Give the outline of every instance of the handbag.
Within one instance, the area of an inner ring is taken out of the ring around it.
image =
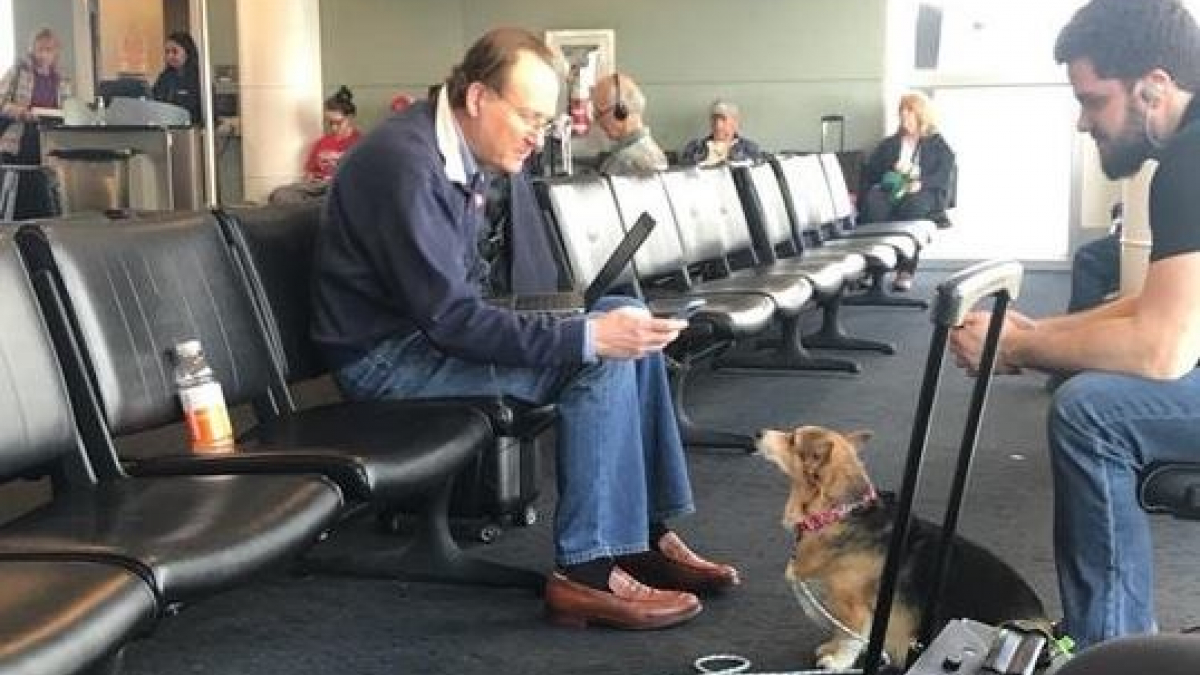
[[[889,170],[883,174],[880,180],[879,185],[881,189],[888,197],[893,204],[899,202],[906,194],[911,181],[908,174],[893,170]]]
[[[907,165],[909,167],[907,171],[890,170],[884,173],[879,182],[879,186],[894,204],[898,203],[903,197],[907,195],[912,184],[920,172],[920,160],[921,144],[919,140],[913,149]]]

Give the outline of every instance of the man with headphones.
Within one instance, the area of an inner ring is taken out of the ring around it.
[[[1160,162],[1149,191],[1151,255],[1143,290],[1084,312],[1035,320],[1011,311],[1001,338],[997,368],[1012,373],[1024,368],[1074,373],[1057,391],[1049,409],[1048,434],[1055,490],[1054,543],[1065,630],[1083,647],[1122,634],[1155,632],[1152,543],[1147,514],[1140,508],[1137,495],[1138,475],[1154,461],[1200,461],[1200,371],[1195,368],[1200,355],[1200,193],[1195,182],[1200,172],[1200,105],[1195,96],[1200,87],[1200,27],[1180,0],[1094,0],[1079,10],[1058,36],[1054,58],[1064,64],[1081,110],[1077,127],[1095,139],[1104,172],[1111,178],[1131,176],[1150,158]],[[976,369],[989,316],[976,312],[954,334],[951,345],[960,366]]]
[[[649,173],[668,168],[668,161],[666,155],[652,137],[649,127],[644,124],[646,100],[636,82],[627,75],[615,72],[610,76],[601,77],[591,91],[594,121],[615,146],[599,167],[601,173],[612,175]]]

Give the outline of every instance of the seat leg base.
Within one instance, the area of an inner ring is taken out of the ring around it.
[[[801,339],[800,317],[787,317],[780,328],[781,340],[770,340],[771,350],[765,353],[733,354],[722,356],[716,360],[715,365],[718,369],[774,370],[781,371],[825,371],[855,373],[860,372],[860,366],[855,362],[850,360],[830,357],[817,357],[810,354]]]
[[[731,448],[742,450],[748,453],[755,451],[754,439],[749,435],[702,426],[693,421],[685,405],[685,395],[688,376],[692,370],[694,362],[687,359],[671,361],[670,374],[673,406],[682,441],[685,446],[696,447]]]
[[[545,585],[545,575],[536,571],[514,567],[468,555],[452,537],[447,510],[454,483],[452,477],[432,495],[417,518],[417,527],[410,541],[398,548],[366,552],[359,550],[337,554],[309,554],[300,564],[303,571],[365,578],[502,587],[529,588],[540,592]]]
[[[715,366],[719,369],[746,370],[803,371],[819,371],[857,373],[862,372],[859,364],[849,360],[827,357],[818,357],[781,350],[764,354],[731,355],[718,360]]]
[[[807,348],[864,351],[876,351],[886,355],[895,355],[895,346],[887,342],[851,336],[842,331],[840,327],[823,324],[820,330],[806,335],[803,339],[803,343]]]
[[[836,297],[829,298],[822,304],[822,319],[819,329],[803,337],[802,343],[806,348],[863,351],[875,351],[888,355],[895,354],[895,347],[887,342],[852,336],[846,331],[841,319],[841,309],[847,296],[842,293],[838,293]]]

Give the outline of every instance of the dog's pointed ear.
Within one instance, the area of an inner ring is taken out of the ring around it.
[[[862,451],[873,436],[873,432],[869,430],[862,430],[848,433],[846,437],[850,442],[858,451]]]

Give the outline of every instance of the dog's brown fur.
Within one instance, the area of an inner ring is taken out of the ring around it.
[[[836,522],[799,537],[785,575],[801,595],[804,586],[817,592],[826,609],[835,619],[864,637],[868,636],[894,516],[890,499],[874,502]],[[759,435],[758,450],[792,479],[791,490],[784,510],[783,524],[790,529],[810,516],[862,500],[873,489],[858,452],[872,436],[868,431],[843,435],[820,427],[807,426],[788,432],[766,430]],[[961,616],[991,623],[1015,619],[1035,619],[1045,616],[1035,594],[1010,567],[988,552],[957,537],[954,542],[954,570],[946,585],[946,595],[976,595],[969,598],[948,598],[942,608],[951,612],[945,618]],[[920,625],[920,599],[927,597],[931,579],[937,527],[919,520],[914,523],[884,646],[892,663],[902,663]],[[830,639],[816,650],[818,666],[837,669],[850,668],[865,645],[834,626]],[[820,611],[806,605],[807,613],[820,615]]]

